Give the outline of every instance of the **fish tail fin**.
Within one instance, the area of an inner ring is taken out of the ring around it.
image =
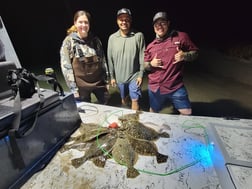
[[[160,163],[162,163],[167,162],[168,156],[163,154],[157,153],[156,158],[157,158],[157,162]]]
[[[78,158],[76,158],[71,160],[72,165],[76,168],[80,167],[86,160],[86,158],[82,157]]]
[[[127,178],[135,178],[140,174],[138,170],[133,167],[129,167],[127,170]]]

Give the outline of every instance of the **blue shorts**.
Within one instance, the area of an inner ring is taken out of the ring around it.
[[[150,106],[154,112],[159,112],[167,102],[168,101],[170,101],[177,110],[180,109],[184,109],[191,108],[191,105],[186,88],[183,85],[182,87],[175,91],[171,93],[167,94],[160,94],[160,89],[156,92],[151,91],[149,88],[149,91],[148,89]]]
[[[123,99],[127,96],[129,95],[131,99],[136,100],[138,100],[141,95],[141,88],[136,84],[136,80],[134,80],[129,83],[118,83],[117,85],[119,89],[122,100]]]

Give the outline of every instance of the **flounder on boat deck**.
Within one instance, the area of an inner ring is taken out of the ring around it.
[[[69,144],[65,144],[60,150],[61,153],[70,149],[79,149],[79,151],[82,147],[84,149],[86,145],[86,142],[89,142],[93,140],[98,136],[100,136],[108,133],[111,132],[111,129],[107,127],[102,127],[101,125],[93,123],[83,123],[83,121],[80,125],[79,129],[78,129],[80,133],[78,136],[72,137],[69,138],[68,142],[72,142]]]
[[[122,124],[122,128],[126,129],[126,132],[129,136],[130,135],[135,138],[139,139],[152,140],[156,140],[161,137],[168,138],[171,136],[166,132],[157,132],[156,130],[146,126],[142,123],[138,121],[133,121],[133,120],[131,121],[123,122]]]
[[[142,112],[137,110],[136,113],[125,114],[125,115],[118,117],[118,121],[121,123],[119,127],[102,127],[101,125],[93,123],[82,123],[79,129],[80,135],[72,138],[69,140],[74,142],[67,147],[73,147],[79,144],[87,143],[90,144],[88,148],[85,152],[83,156],[71,160],[73,166],[77,168],[88,160],[92,160],[95,165],[99,167],[104,167],[105,163],[108,158],[113,158],[118,163],[127,167],[127,178],[136,178],[140,173],[134,166],[138,159],[138,155],[151,156],[156,156],[157,163],[163,163],[167,161],[168,157],[167,155],[159,153],[156,145],[154,141],[161,137],[168,138],[171,136],[165,132],[159,132],[154,129],[147,126],[140,122],[139,116]]]
[[[92,140],[98,136],[109,133],[111,130],[110,128],[106,127],[102,127],[101,125],[93,123],[81,123],[79,130],[79,132],[82,134],[76,137],[71,137],[70,140],[77,142],[81,141],[82,142],[87,142],[91,140]]]
[[[134,150],[136,152],[141,155],[150,156],[156,156],[157,162],[159,163],[163,163],[167,161],[168,157],[169,156],[159,153],[157,147],[155,143],[151,141],[138,139],[133,137],[129,135],[128,134],[127,138],[130,144],[130,145]]]
[[[140,174],[137,169],[134,168],[134,164],[136,163],[137,159],[137,154],[131,146],[127,138],[118,138],[114,146],[112,151],[112,155],[115,161],[120,164],[123,165],[127,166],[127,174],[126,172],[127,178],[134,178],[138,176]]]
[[[109,134],[98,137],[97,140],[94,140],[91,145],[82,157],[76,158],[71,160],[72,164],[75,168],[77,168],[88,160],[94,158],[96,158],[100,156],[107,157],[105,156],[110,154],[117,140],[117,133],[115,132],[110,132]]]

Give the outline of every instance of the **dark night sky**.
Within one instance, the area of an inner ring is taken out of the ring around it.
[[[83,9],[88,10],[93,16],[92,29],[101,39],[106,50],[108,36],[113,32],[117,30],[116,21],[116,13],[119,8],[126,7],[132,10],[133,18],[133,27],[145,33],[146,43],[149,43],[154,37],[152,25],[152,18],[156,11],[166,11],[170,16],[174,27],[189,34],[194,42],[199,46],[222,46],[233,45],[239,43],[243,43],[252,44],[252,30],[250,25],[251,21],[250,6],[241,1],[233,2],[229,1],[225,2],[221,1],[203,1],[195,3],[192,1],[180,1],[158,0],[148,1],[126,0],[122,1],[82,0],[45,0],[43,1],[32,1],[28,3],[24,1],[6,1],[4,6],[0,5],[0,14],[3,20],[18,56],[22,65],[27,65],[31,66],[38,65],[49,65],[56,68],[59,64],[59,49],[66,33],[66,29],[71,26],[74,12],[79,9]],[[135,4],[137,2],[140,6]]]

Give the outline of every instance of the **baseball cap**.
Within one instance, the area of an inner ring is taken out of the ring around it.
[[[131,16],[131,11],[130,10],[126,8],[121,8],[123,9],[118,10],[117,15],[118,16],[122,14],[129,14],[127,15]]]
[[[163,19],[167,21],[168,21],[168,17],[166,12],[159,12],[155,14],[153,18],[153,24],[159,19]]]

